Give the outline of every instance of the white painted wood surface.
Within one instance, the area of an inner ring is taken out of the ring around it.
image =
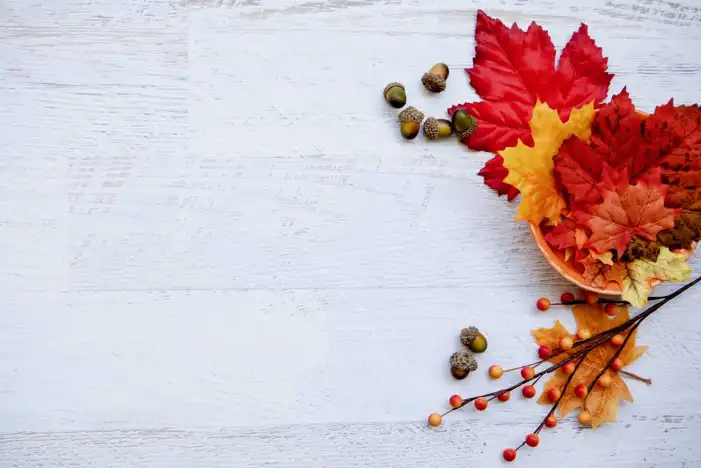
[[[490,363],[520,364],[534,353],[528,330],[559,319],[572,323],[564,310],[537,315],[532,304],[539,295],[557,296],[566,286],[540,257],[524,226],[511,222],[515,208],[487,189],[475,174],[488,155],[468,152],[454,142],[401,141],[392,111],[380,99],[386,81],[406,82],[411,103],[432,115],[443,116],[446,106],[475,97],[461,68],[472,64],[475,9],[524,26],[532,19],[546,27],[560,48],[582,20],[608,55],[616,92],[624,85],[645,111],[673,96],[680,103],[698,102],[701,73],[701,7],[697,0],[381,0],[190,0],[0,0],[0,8],[0,356],[0,467],[499,467],[501,449],[518,444],[541,420],[546,409],[519,399],[478,416],[472,411],[459,412],[436,431],[424,427],[427,413],[444,409],[448,395],[494,389],[483,373]],[[579,429],[569,420],[543,435],[540,448],[519,452],[519,466],[700,467],[701,287],[682,296],[644,324],[639,340],[651,349],[633,368],[654,380],[653,386],[630,382],[636,403],[621,406],[618,422],[595,431]],[[487,333],[491,348],[479,359],[483,370],[462,383],[451,380],[445,364],[461,327],[475,324]],[[438,60],[454,66],[446,93],[427,97],[420,89],[419,76]]]

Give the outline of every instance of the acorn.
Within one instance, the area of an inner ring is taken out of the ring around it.
[[[423,75],[422,82],[425,88],[430,92],[439,93],[446,89],[446,81],[449,74],[449,70],[446,64],[442,63],[438,63],[432,67],[429,71]]]
[[[402,108],[406,103],[406,96],[405,87],[400,83],[396,82],[392,82],[387,85],[384,89],[383,94],[385,101],[393,107],[396,108]]]
[[[424,118],[424,114],[412,106],[411,105],[398,114],[398,118],[400,122],[400,130],[403,137],[410,140],[415,138],[418,134],[421,127],[421,123]]]
[[[453,134],[453,129],[452,124],[449,120],[443,119],[428,118],[424,123],[423,128],[423,132],[427,139],[432,140],[447,138]]]
[[[476,129],[478,125],[477,119],[463,110],[458,110],[453,113],[451,121],[455,132],[459,139],[462,140],[470,136]]]
[[[461,331],[460,339],[461,343],[476,353],[480,353],[484,352],[487,348],[487,342],[486,337],[480,333],[476,327],[468,327]]]
[[[450,359],[451,373],[454,378],[461,380],[467,377],[469,373],[478,369],[478,365],[477,362],[471,354],[464,350],[461,350],[451,355]]]

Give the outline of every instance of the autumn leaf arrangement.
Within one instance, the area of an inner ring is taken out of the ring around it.
[[[547,378],[537,402],[551,406],[545,417],[517,448],[506,448],[501,455],[510,462],[524,446],[537,447],[542,429],[556,427],[559,420],[577,409],[579,423],[595,428],[606,422],[615,422],[619,401],[633,401],[624,377],[651,383],[624,369],[644,353],[647,347],[636,345],[636,331],[643,321],[670,301],[701,281],[700,277],[692,281],[687,260],[701,238],[701,108],[697,105],[675,105],[672,99],[648,115],[636,109],[625,87],[605,103],[613,75],[608,72],[608,62],[583,25],[574,33],[555,64],[556,51],[547,32],[534,22],[524,31],[478,11],[476,25],[476,50],[473,67],[467,70],[470,82],[481,100],[452,106],[448,111],[451,116],[460,110],[476,118],[477,128],[459,138],[470,149],[495,153],[479,173],[487,185],[511,201],[520,195],[516,219],[528,222],[534,235],[538,234],[551,252],[582,279],[586,289],[619,293],[621,300],[599,298],[595,292],[584,293],[577,300],[572,293],[564,293],[557,304],[571,306],[578,330],[571,334],[558,320],[552,328],[533,329],[539,360],[507,371],[496,365],[490,367],[489,375],[494,380],[509,372],[520,372],[521,380],[500,390],[467,398],[455,394],[449,399],[450,411],[430,414],[429,425],[439,426],[444,416],[470,404],[482,412],[491,404],[504,404],[518,388],[525,399],[537,397],[536,383]],[[661,282],[688,282],[672,294],[659,297],[649,296],[654,286]],[[536,304],[539,310],[548,310],[554,304],[542,297]],[[628,307],[644,307],[650,301],[655,303],[631,318]]]
[[[607,72],[608,62],[583,25],[573,34],[555,66],[555,49],[546,30],[532,22],[525,32],[514,25],[510,28],[479,10],[476,23],[476,50],[473,67],[465,70],[481,101],[451,106],[449,115],[461,109],[477,118],[477,129],[460,140],[471,149],[496,153],[479,173],[487,185],[511,200],[520,195],[516,219],[529,222],[532,230],[543,235],[548,249],[590,288],[619,292],[624,300],[637,307],[644,306],[654,285],[662,281],[683,282],[691,279],[687,259],[701,237],[701,108],[697,105],[674,105],[673,99],[646,115],[636,109],[625,88],[604,103],[613,75]]]

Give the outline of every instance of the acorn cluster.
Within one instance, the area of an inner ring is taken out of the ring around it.
[[[456,379],[461,380],[465,378],[472,372],[478,370],[478,364],[472,353],[483,353],[487,348],[487,340],[477,327],[471,326],[461,330],[460,337],[460,341],[464,348],[452,354],[449,360],[451,368],[451,375]]]
[[[401,135],[408,140],[414,139],[420,131],[423,123],[423,135],[429,140],[438,140],[448,138],[454,134],[461,140],[467,138],[476,130],[478,123],[475,117],[462,110],[455,111],[449,120],[430,117],[424,120],[424,114],[413,106],[409,106],[398,114]],[[449,67],[443,63],[438,63],[422,76],[421,81],[426,90],[433,93],[439,93],[446,89],[446,82],[449,75]],[[384,87],[383,94],[384,100],[391,106],[398,109],[403,108],[407,102],[407,98],[405,86],[398,82],[391,82]]]

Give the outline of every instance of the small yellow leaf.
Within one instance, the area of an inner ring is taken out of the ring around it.
[[[691,269],[687,264],[687,255],[672,253],[667,247],[661,247],[657,262],[642,258],[626,265],[627,273],[623,280],[622,298],[635,307],[642,307],[647,303],[647,299],[652,289],[651,280],[656,279],[671,282],[683,282],[691,279]]]
[[[503,165],[510,171],[504,181],[520,190],[522,198],[519,205],[517,219],[531,221],[538,225],[545,218],[553,225],[559,223],[560,213],[566,208],[566,203],[557,189],[553,175],[554,157],[565,139],[574,135],[586,141],[591,138],[591,125],[595,114],[593,102],[572,111],[568,120],[563,123],[560,119],[557,111],[552,109],[545,103],[539,101],[534,107],[530,125],[534,142],[533,148],[519,141],[516,146],[505,149],[499,153],[504,159]]]

